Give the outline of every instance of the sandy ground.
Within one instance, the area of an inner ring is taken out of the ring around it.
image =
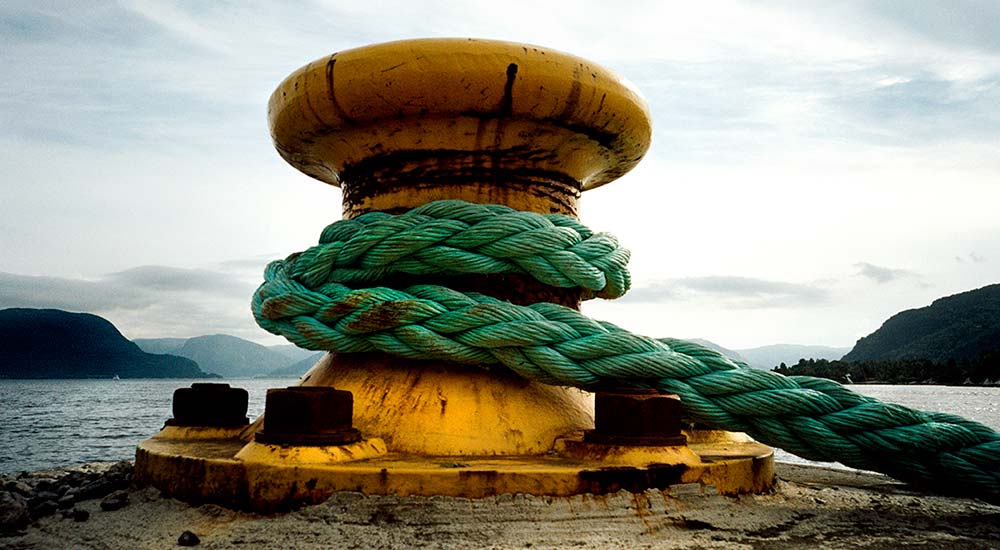
[[[200,536],[200,548],[278,548],[282,550],[332,548],[808,548],[1000,548],[1000,507],[974,500],[922,495],[882,476],[783,464],[778,465],[780,482],[774,494],[734,498],[702,493],[697,487],[684,487],[673,491],[556,498],[510,495],[475,500],[445,497],[367,497],[353,493],[339,494],[322,504],[279,515],[266,516],[232,511],[215,505],[189,506],[173,499],[161,498],[155,489],[131,489],[129,505],[119,511],[102,511],[97,499],[76,504],[91,513],[88,521],[78,523],[57,514],[37,521],[22,534],[0,538],[0,549],[139,549],[176,548],[180,533],[188,529]]]

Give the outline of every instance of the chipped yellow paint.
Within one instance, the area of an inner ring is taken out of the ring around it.
[[[232,439],[228,441],[170,439],[160,434],[140,444],[136,462],[137,481],[155,485],[168,495],[195,502],[212,501],[263,512],[284,509],[300,504],[321,502],[337,491],[356,491],[364,494],[439,495],[478,498],[500,494],[527,494],[559,497],[586,493],[601,494],[627,490],[666,489],[679,484],[701,484],[727,496],[771,490],[775,481],[771,449],[755,443],[732,443],[725,457],[716,456],[710,461],[698,454],[699,447],[641,447],[596,445],[584,442],[580,433],[556,440],[553,452],[543,456],[471,457],[425,456],[388,452],[380,440],[361,441],[339,450],[329,447],[272,446]]]
[[[591,462],[611,466],[645,466],[651,464],[660,464],[683,465],[696,469],[701,463],[701,458],[686,445],[672,446],[637,446],[597,444],[574,438],[560,438],[556,443],[555,450],[559,455],[584,462]]]
[[[210,434],[221,435],[223,431],[212,428],[182,428],[167,426],[157,434],[141,443],[137,448],[134,475],[135,483],[142,485],[151,485],[174,497],[191,502],[209,501],[237,504],[245,488],[246,482],[242,462],[235,459],[235,455],[246,444],[238,438],[238,434],[225,437],[202,437]]]
[[[189,440],[208,439],[229,439],[234,437],[238,437],[246,430],[247,426],[217,427],[181,426],[175,426],[167,425],[155,436],[167,439]]]
[[[724,446],[734,444],[752,443],[754,440],[744,433],[740,432],[732,432],[721,430],[695,429],[697,430],[685,430],[684,433],[686,435],[689,445],[709,445],[718,444]]]
[[[272,463],[292,465],[313,464],[330,464],[368,459],[385,455],[387,451],[385,443],[380,439],[375,438],[362,440],[351,444],[322,446],[297,446],[264,444],[256,442],[251,442],[246,445],[235,455],[235,459],[248,463]]]

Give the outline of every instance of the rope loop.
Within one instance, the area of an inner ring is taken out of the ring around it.
[[[557,214],[544,215],[517,211],[503,206],[474,204],[461,201],[436,201],[396,216],[378,212],[364,214],[354,219],[335,222],[324,229],[318,244],[288,260],[292,277],[312,289],[330,281],[353,286],[377,283],[395,272],[416,275],[441,274],[494,274],[527,273],[546,285],[565,288],[578,287],[584,290],[584,297],[618,298],[624,295],[631,285],[627,267],[629,254],[609,233],[594,233],[571,217]]]

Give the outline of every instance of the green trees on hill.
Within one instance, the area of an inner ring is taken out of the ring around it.
[[[1000,350],[1000,283],[935,300],[930,306],[901,312],[888,319],[877,331],[859,340],[851,351],[841,359],[853,362],[871,361],[928,359],[942,364],[951,359],[973,363],[980,361],[985,354]]]
[[[977,359],[969,361],[959,361],[951,360],[942,363],[924,359],[897,359],[850,362],[841,360],[835,361],[808,359],[802,359],[795,365],[787,366],[783,363],[772,370],[785,375],[801,375],[825,378],[845,383],[924,384],[957,385],[967,384],[980,385],[989,385],[1000,384],[1000,351],[992,351],[982,355]]]
[[[892,316],[875,332],[859,340],[851,351],[836,361],[801,359],[796,365],[788,366],[783,363],[772,370],[787,375],[802,375],[826,378],[842,382],[899,384],[986,385],[1000,385],[1000,283],[941,298],[926,307],[904,311]]]

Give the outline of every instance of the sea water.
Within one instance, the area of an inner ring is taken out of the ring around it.
[[[92,380],[0,380],[0,474],[56,467],[95,461],[113,461],[133,458],[137,443],[158,431],[171,413],[172,394],[175,389],[188,386],[198,380],[160,379]],[[958,414],[1000,430],[1000,388],[925,386],[853,385],[852,389],[862,394],[924,410],[933,410]],[[296,379],[278,379],[227,380],[231,385],[247,389],[249,393],[249,417],[254,418],[263,412],[266,389],[294,385]],[[809,462],[778,450],[777,460],[803,463]]]
[[[280,379],[208,380],[172,379],[0,380],[0,473],[28,471],[96,461],[114,461],[134,458],[136,445],[161,429],[166,419],[172,416],[172,396],[175,389],[189,386],[194,382],[223,382],[246,389],[249,394],[248,416],[252,419],[263,413],[266,389],[285,387],[296,383],[296,378]]]

